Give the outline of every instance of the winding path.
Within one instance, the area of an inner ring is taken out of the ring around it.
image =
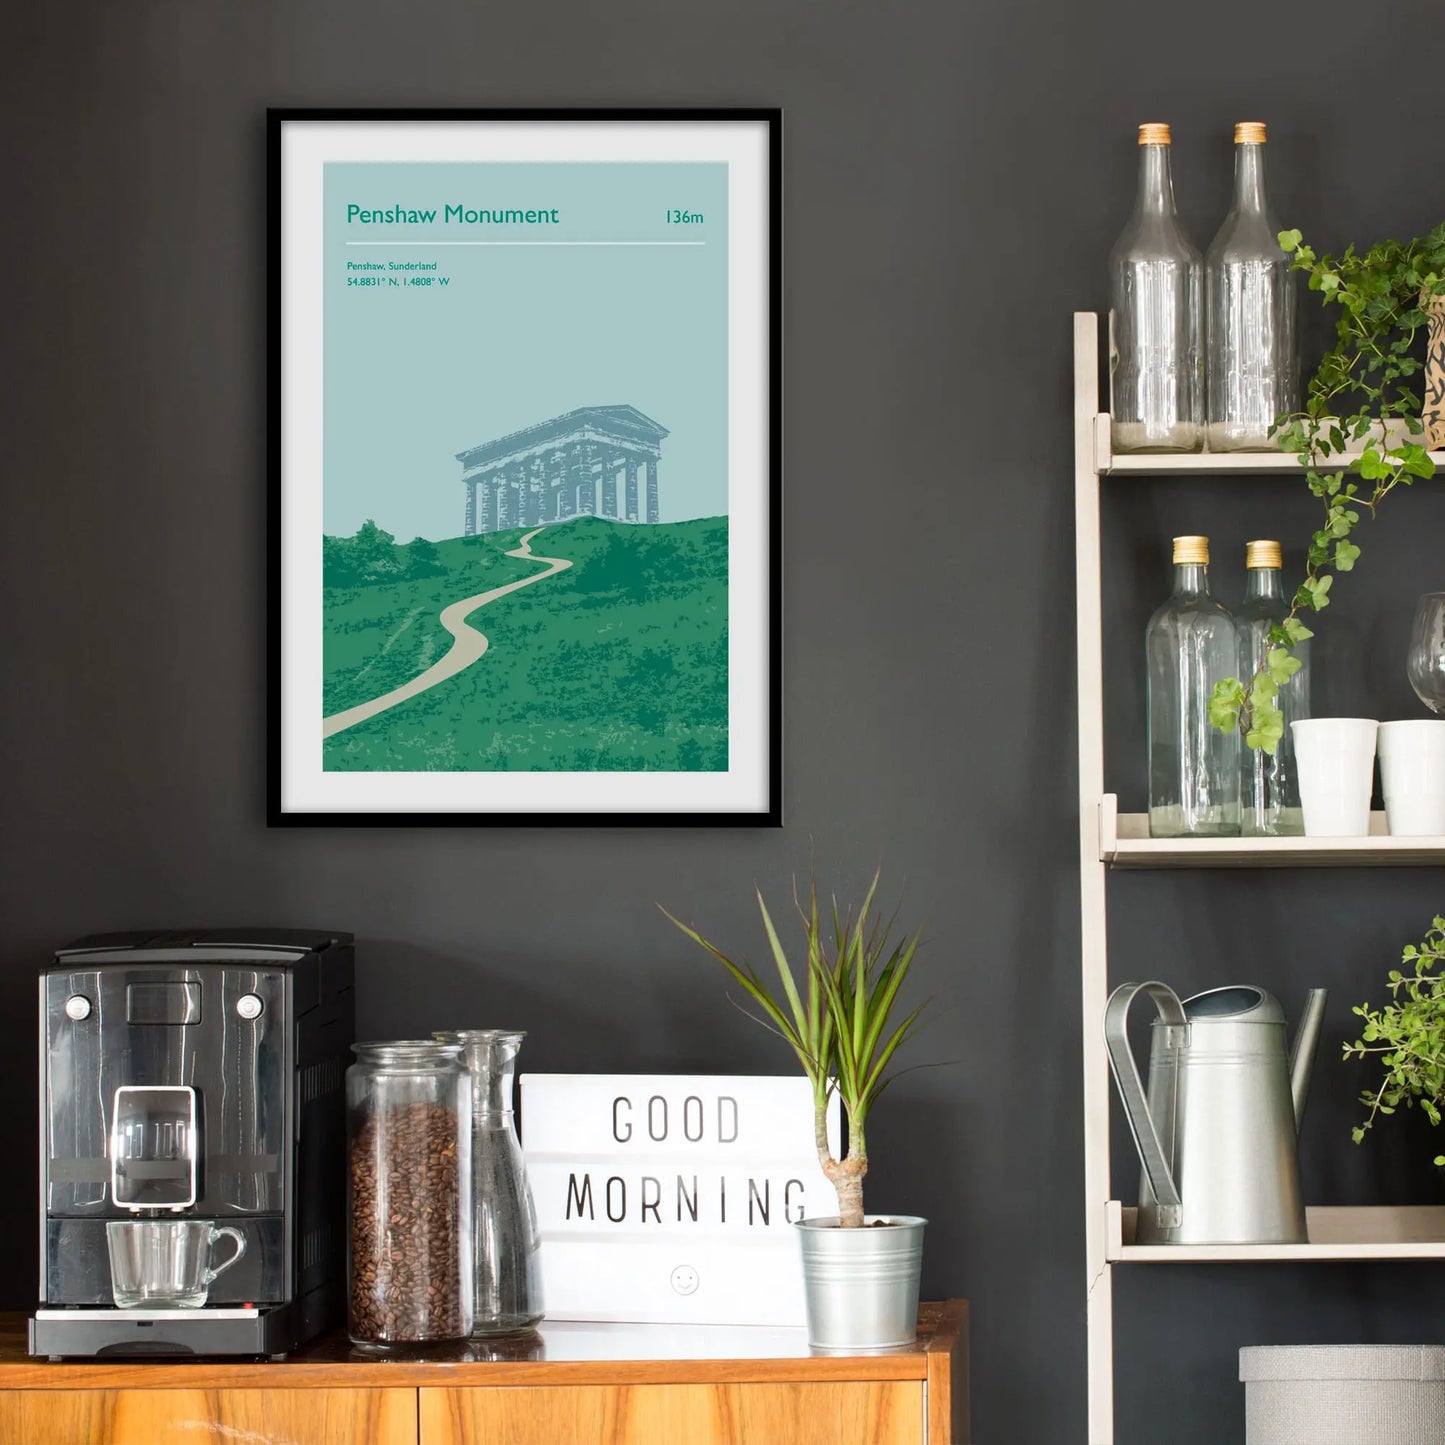
[[[346,730],[399,704],[462,672],[483,656],[489,644],[485,634],[467,624],[466,618],[476,610],[506,595],[571,567],[573,561],[532,554],[530,541],[544,529],[539,527],[523,536],[518,547],[507,552],[507,556],[547,563],[547,569],[448,605],[439,615],[440,624],[453,636],[452,646],[443,657],[405,684],[371,700],[325,718],[322,725],[323,740]]]

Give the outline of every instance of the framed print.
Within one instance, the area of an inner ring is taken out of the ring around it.
[[[778,111],[270,111],[271,736],[269,818],[272,824],[397,823],[780,824],[780,115]]]

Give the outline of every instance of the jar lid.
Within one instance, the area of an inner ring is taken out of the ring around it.
[[[408,1067],[432,1067],[449,1064],[460,1064],[462,1047],[459,1043],[422,1039],[370,1041],[354,1043],[351,1047],[359,1062]]]
[[[1192,535],[1173,537],[1173,565],[1209,565],[1209,540],[1207,536]]]
[[[1171,131],[1169,123],[1142,123],[1138,129],[1138,145],[1171,145]]]
[[[1266,124],[1262,122],[1238,122],[1235,127],[1234,139],[1236,144],[1264,144],[1266,140]]]
[[[1273,540],[1255,540],[1246,543],[1246,566],[1248,570],[1261,569],[1282,569],[1282,560],[1281,543]]]
[[[526,1038],[526,1031],[505,1029],[462,1029],[460,1030],[436,1030],[433,1036],[437,1041],[449,1044],[465,1045],[475,1042],[490,1042],[502,1040],[520,1040]]]

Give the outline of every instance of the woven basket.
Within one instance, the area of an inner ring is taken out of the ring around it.
[[[1445,1346],[1352,1346],[1248,1347],[1240,1350],[1240,1378],[1246,1386],[1246,1445],[1445,1445]]]

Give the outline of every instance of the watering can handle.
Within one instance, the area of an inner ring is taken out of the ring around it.
[[[1112,1069],[1130,1127],[1148,1182],[1161,1211],[1173,1211],[1173,1218],[1161,1222],[1177,1225],[1182,1202],[1171,1169],[1174,1139],[1178,1061],[1162,1075],[1164,1093],[1158,1102],[1164,1130],[1163,1139],[1148,1103],[1127,1035],[1127,1014],[1132,1003],[1141,991],[1149,994],[1164,1024],[1186,1030],[1187,1020],[1177,995],[1165,983],[1153,982],[1121,984],[1109,997],[1104,1024],[1105,1039]]]

